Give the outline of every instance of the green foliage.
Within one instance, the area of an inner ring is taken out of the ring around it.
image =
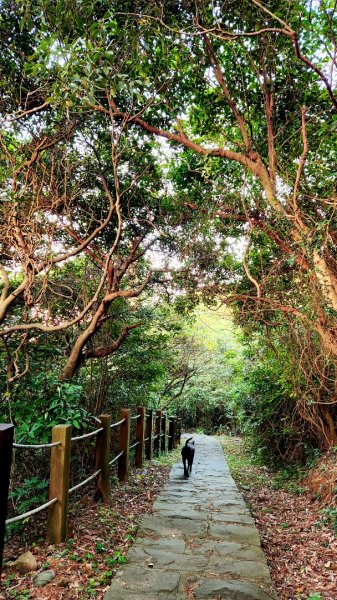
[[[107,550],[103,542],[97,542],[95,546],[95,552],[98,553],[105,553]]]
[[[304,426],[299,418],[292,419],[296,404],[296,396],[294,392],[294,374],[287,360],[287,352],[279,348],[277,354],[267,348],[263,348],[260,337],[257,337],[256,341],[247,348],[241,372],[235,374],[231,394],[237,414],[241,430],[247,437],[257,460],[264,464],[276,464],[280,465],[289,462],[304,460],[306,439]],[[257,354],[257,349],[264,351],[261,358]]]
[[[127,563],[127,560],[125,556],[121,552],[117,551],[115,551],[112,557],[106,558],[105,561],[108,566],[123,564]]]
[[[238,332],[234,325],[229,312],[218,306],[213,310],[201,305],[195,311],[195,322],[190,324],[186,331],[190,338],[194,340],[195,346],[198,350],[194,358],[194,375],[186,384],[182,394],[172,400],[169,405],[171,410],[176,413],[182,418],[183,426],[187,429],[201,429],[206,433],[212,433],[223,430],[235,430],[237,426],[237,421],[230,398],[231,375],[234,365],[241,362],[241,347]],[[190,350],[188,358],[192,358]]]
[[[336,536],[337,534],[337,508],[332,507],[328,507],[321,510],[322,517],[322,524],[330,526],[334,531]]]
[[[15,488],[10,492],[9,497],[15,507],[15,515],[23,514],[40,505],[46,502],[48,498],[48,490],[49,482],[45,479],[40,479],[35,476],[21,482],[19,487]],[[26,520],[10,523],[6,528],[6,534],[9,538],[15,533],[23,530]]]
[[[18,388],[13,398],[7,397],[7,408],[13,416],[16,427],[16,442],[21,443],[44,443],[50,441],[51,429],[56,425],[64,423],[71,423],[75,429],[83,429],[91,427],[93,422],[88,412],[83,406],[84,387],[79,384],[69,383],[61,383],[55,373],[42,372],[34,376],[33,372],[22,389]],[[24,402],[21,396],[20,391],[24,394]],[[31,402],[34,406],[34,411],[31,410]],[[1,417],[6,420],[5,414]]]

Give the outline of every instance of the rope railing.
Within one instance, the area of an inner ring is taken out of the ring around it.
[[[22,520],[31,516],[43,510],[56,503],[57,502],[57,498],[55,498],[38,507],[27,512],[8,519],[5,522],[6,525]]]
[[[54,449],[50,454],[50,470],[49,495],[52,499],[22,514],[11,517],[5,521],[6,525],[24,520],[48,508],[47,536],[50,543],[56,544],[66,540],[67,524],[68,496],[84,487],[94,480],[96,489],[95,496],[104,500],[109,497],[110,491],[109,468],[117,462],[119,482],[128,480],[131,461],[137,467],[142,467],[144,463],[144,454],[150,462],[154,453],[160,453],[167,449],[171,450],[176,447],[179,425],[170,422],[169,430],[164,424],[166,415],[160,414],[155,415],[152,409],[145,413],[145,407],[140,407],[136,414],[131,416],[131,409],[120,409],[120,420],[112,424],[110,414],[103,414],[93,419],[99,424],[98,428],[83,434],[71,437],[72,428],[70,424],[55,425],[52,430],[52,439],[50,443],[37,444],[13,443],[14,425],[0,424],[0,463],[6,465],[9,477],[0,485],[0,503],[6,506],[8,497],[10,468],[12,448],[32,450],[48,448]],[[94,453],[95,472],[70,488],[71,467],[73,442],[89,439],[97,437]],[[110,459],[111,447],[111,431],[119,427],[118,454]],[[132,419],[136,423],[134,439],[130,444],[130,432],[133,428],[131,424]],[[3,549],[4,537],[0,535],[0,557]],[[147,419],[151,415],[155,419]]]
[[[19,448],[34,449],[45,448],[49,448],[61,445],[61,443],[59,442],[51,442],[53,443],[39,444],[21,444],[13,443],[13,448]]]
[[[109,466],[110,466],[114,463],[124,454],[124,450],[122,451],[115,457],[110,461],[109,462]]]
[[[83,435],[72,437],[71,440],[72,442],[77,441],[78,441],[89,438],[95,436],[100,432],[104,430],[103,429],[102,427],[98,429]]]
[[[99,469],[93,474],[81,482],[71,488],[70,488],[68,493],[70,494],[75,491],[83,487],[89,482],[96,478],[99,473],[101,473],[102,469]]]
[[[112,424],[111,425],[110,427],[111,429],[120,425],[126,421],[126,419],[124,418],[117,422]]]

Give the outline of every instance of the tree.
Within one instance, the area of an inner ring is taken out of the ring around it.
[[[71,330],[72,343],[60,377],[64,380],[71,378],[82,363],[90,358],[104,357],[115,352],[139,323],[126,323],[109,346],[88,348],[88,343],[110,316],[110,307],[119,299],[135,298],[141,294],[152,278],[152,273],[144,257],[157,238],[154,224],[160,210],[160,171],[151,153],[155,145],[138,135],[132,142],[125,137],[125,125],[116,123],[115,118],[87,108],[80,98],[75,107],[66,95],[61,98],[59,84],[63,66],[58,61],[57,47],[51,51],[38,18],[19,24],[19,16],[3,7],[2,36],[7,35],[7,52],[13,62],[4,70],[4,92],[2,104],[3,128],[1,136],[2,156],[0,164],[2,180],[1,237],[1,262],[0,271],[2,283],[0,306],[1,339],[8,358],[8,379],[12,381],[27,374],[29,364],[29,348],[39,335]],[[35,52],[50,52],[39,65],[30,62],[29,55],[34,53],[35,44],[40,44]],[[65,85],[73,85],[71,76]]]

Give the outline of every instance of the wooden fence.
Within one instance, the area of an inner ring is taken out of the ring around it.
[[[57,425],[52,430],[52,443],[30,445],[13,443],[14,426],[10,424],[0,424],[0,575],[2,565],[3,551],[6,525],[29,517],[48,508],[47,529],[47,539],[50,543],[55,544],[65,541],[67,533],[68,503],[69,495],[95,479],[95,498],[106,502],[110,496],[110,467],[116,463],[119,482],[128,480],[130,465],[130,450],[135,449],[134,462],[136,467],[143,467],[144,457],[149,460],[177,447],[180,437],[181,424],[177,417],[169,416],[160,410],[147,409],[142,406],[137,408],[136,415],[131,415],[131,409],[121,409],[119,422],[111,423],[111,415],[102,413],[97,420],[100,426],[93,431],[79,436],[72,437],[72,425]],[[12,455],[12,448],[24,448],[33,450],[41,448],[51,448],[50,466],[49,499],[46,503],[28,512],[6,520],[9,484]],[[73,444],[91,438],[96,438],[95,453],[95,468],[94,473],[73,487],[69,487],[72,449]],[[118,454],[111,458],[110,454],[112,440],[117,440],[119,448]],[[131,420],[136,420],[135,433],[135,440],[130,443]]]

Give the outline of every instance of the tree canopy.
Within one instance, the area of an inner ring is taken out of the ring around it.
[[[113,355],[129,335],[139,336],[143,322],[138,320],[136,299],[143,293],[157,298],[172,294],[181,310],[198,302],[220,301],[231,307],[236,320],[248,337],[259,336],[262,346],[277,354],[286,349],[297,413],[327,447],[337,441],[335,418],[337,342],[336,183],[336,6],[332,0],[309,1],[261,0],[116,2],[71,0],[16,2],[4,1],[1,6],[0,34],[3,48],[1,63],[1,193],[2,197],[0,334],[10,382],[27,374],[33,347],[50,334],[62,352],[61,380],[69,380],[87,360]],[[159,268],[154,268],[150,248],[159,259]],[[128,310],[120,312],[121,304],[129,299]]]

